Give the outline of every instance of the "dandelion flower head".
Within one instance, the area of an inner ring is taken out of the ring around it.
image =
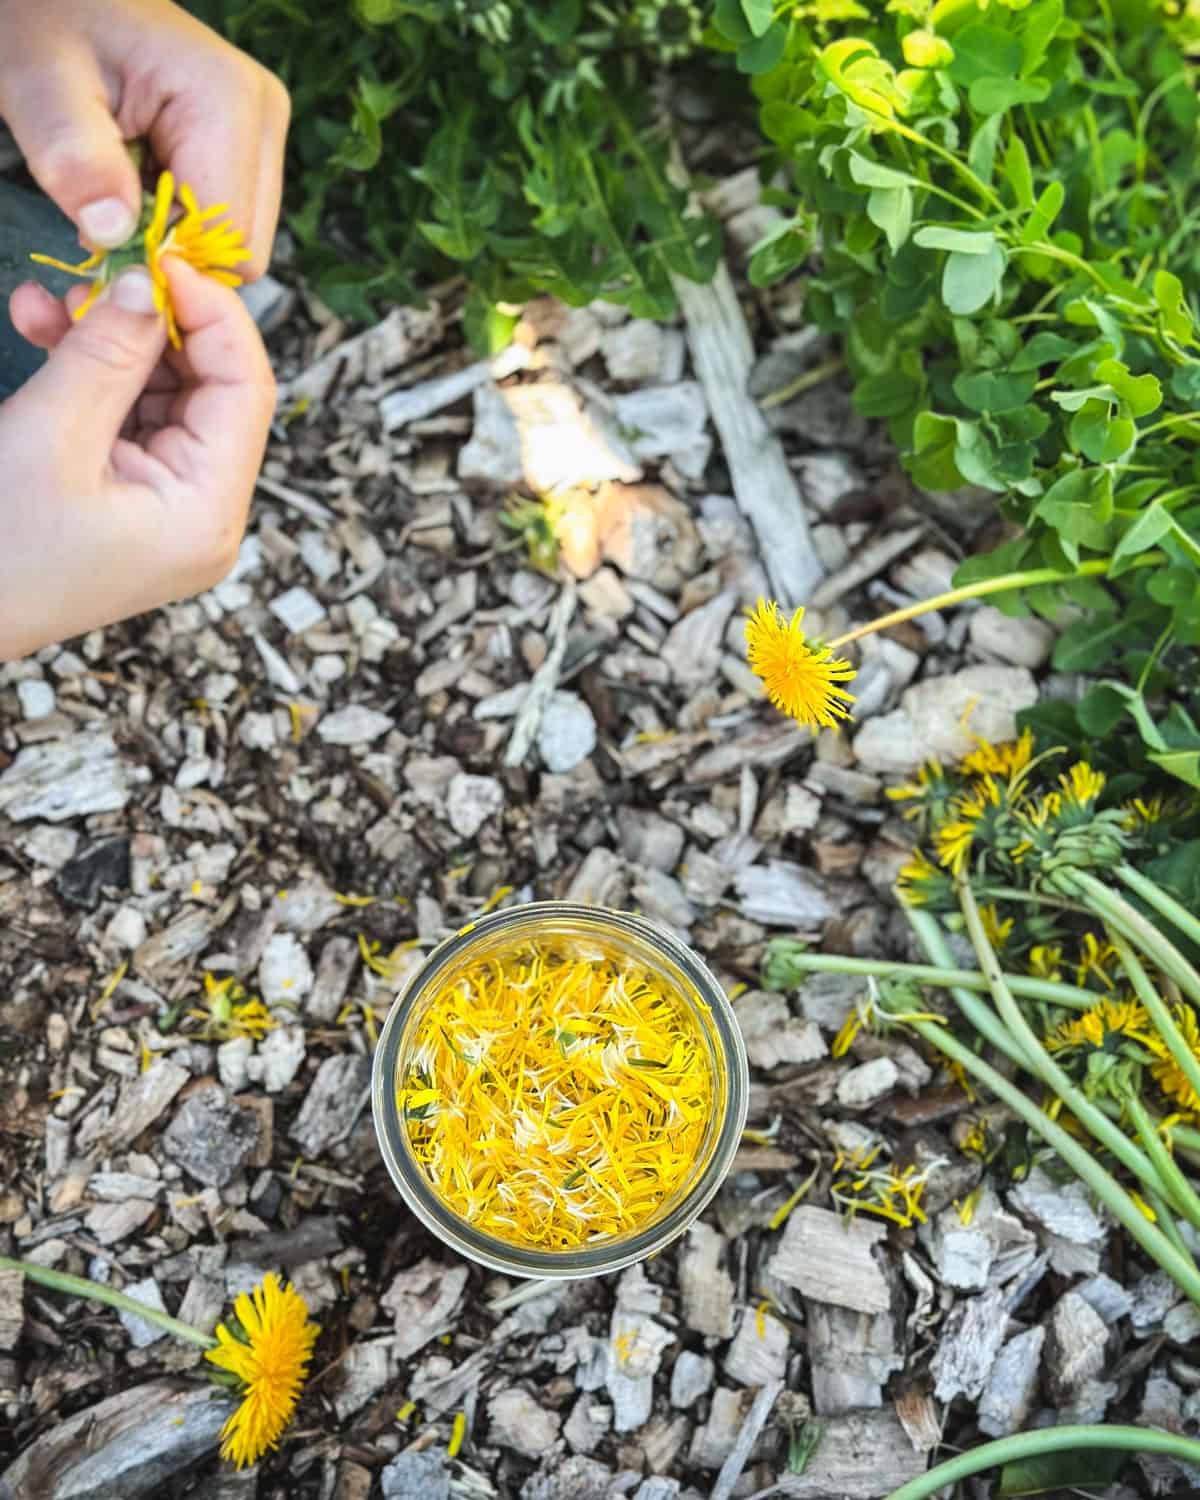
[[[233,269],[248,258],[249,253],[238,230],[227,220],[228,205],[220,204],[201,210],[190,187],[181,183],[178,196],[183,211],[175,216],[175,179],[169,171],[160,173],[154,195],[145,194],[141,224],[126,244],[111,251],[96,250],[76,266],[39,253],[30,256],[35,262],[91,280],[92,285],[86,298],[72,316],[82,318],[120,272],[134,265],[145,265],[152,279],[156,306],[166,319],[168,336],[174,348],[181,346],[163,262],[167,255],[178,255],[200,272],[228,286],[239,286],[243,278]]]
[[[268,1274],[251,1295],[240,1294],[235,1301],[235,1312],[242,1337],[238,1337],[223,1324],[216,1328],[217,1348],[206,1351],[206,1359],[236,1378],[243,1400],[222,1428],[222,1457],[235,1463],[238,1469],[256,1462],[267,1450],[275,1448],[296,1407],[319,1328],[308,1319],[308,1308],[294,1288]]]
[[[748,665],[763,682],[768,699],[778,709],[801,723],[814,727],[837,727],[839,720],[850,718],[849,706],[855,699],[838,684],[852,680],[856,672],[849,662],[833,656],[831,649],[807,641],[801,628],[803,609],[797,609],[790,620],[785,619],[777,603],[760,598],[745,627]]]

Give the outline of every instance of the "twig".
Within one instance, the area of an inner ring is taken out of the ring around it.
[[[756,1441],[785,1385],[784,1379],[777,1379],[761,1387],[755,1397],[749,1412],[739,1432],[733,1448],[721,1468],[709,1500],[729,1500]]]
[[[845,368],[845,360],[840,356],[832,356],[804,372],[784,386],[767,394],[759,402],[760,409],[764,411],[782,405]]]
[[[550,645],[545,659],[535,673],[516,719],[504,763],[510,768],[521,765],[534,741],[547,704],[558,682],[566,646],[567,630],[575,608],[576,590],[574,580],[565,584],[552,612],[548,627]]]

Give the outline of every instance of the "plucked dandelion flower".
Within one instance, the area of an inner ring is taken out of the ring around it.
[[[38,253],[30,256],[36,262],[93,281],[87,297],[72,316],[82,318],[118,274],[131,266],[145,264],[153,284],[156,307],[165,316],[170,343],[177,348],[181,346],[163,263],[166,255],[178,255],[200,272],[228,286],[240,286],[242,278],[233,268],[249,258],[249,252],[238,231],[227,219],[228,205],[220,204],[201,210],[190,187],[181,183],[178,194],[183,211],[172,221],[176,194],[174,176],[167,170],[160,174],[154,195],[145,194],[140,227],[126,244],[110,251],[96,251],[76,266]]]
[[[998,951],[1003,949],[1012,933],[1014,920],[1011,916],[1001,920],[995,903],[990,903],[979,907],[980,918],[986,936],[993,949]]]
[[[187,261],[194,269],[227,286],[238,287],[243,279],[232,269],[247,259],[249,254],[239,232],[226,218],[228,205],[220,204],[201,210],[190,187],[181,183],[178,194],[184,213],[173,223],[169,222],[175,195],[174,177],[165,170],[160,174],[155,195],[152,218],[145,231],[144,242],[146,261],[154,287],[156,305],[166,318],[169,339],[173,346],[179,347],[180,342],[162,259],[173,254]]]
[[[1035,743],[1032,731],[1027,729],[1015,740],[993,745],[985,740],[977,738],[977,748],[961,760],[959,769],[967,775],[990,774],[1007,778],[1024,769],[1032,760]]]
[[[1106,774],[1094,770],[1086,761],[1077,761],[1070,769],[1069,773],[1058,777],[1064,798],[1078,807],[1082,808],[1095,801],[1102,792],[1106,782]]]
[[[1152,1048],[1149,1016],[1138,1001],[1114,1001],[1104,1000],[1088,1010],[1063,1022],[1045,1037],[1046,1049],[1051,1052],[1086,1048],[1113,1052],[1121,1041],[1130,1040]]]
[[[784,618],[777,603],[760,598],[755,612],[750,615],[745,628],[748,663],[764,684],[769,700],[778,710],[809,726],[837,728],[839,720],[849,719],[854,697],[837,684],[852,680],[856,674],[849,662],[833,656],[831,649],[807,642],[801,627],[803,609],[797,609],[789,622]]]
[[[1076,986],[1082,988],[1089,974],[1094,974],[1108,990],[1112,990],[1114,982],[1108,971],[1119,964],[1119,955],[1115,946],[1110,943],[1102,943],[1093,932],[1086,932],[1081,939],[1079,947],[1079,960],[1076,972]]]
[[[918,769],[915,781],[905,782],[886,789],[886,796],[892,801],[911,801],[914,805],[904,810],[902,816],[907,820],[917,819],[928,809],[933,808],[949,794],[950,786],[949,777],[937,758],[928,761]]]
[[[1145,1041],[1149,1049],[1157,1059],[1151,1066],[1151,1073],[1159,1088],[1166,1097],[1176,1102],[1187,1112],[1200,1112],[1200,1097],[1159,1034],[1156,1032]],[[1172,1014],[1188,1048],[1195,1057],[1200,1061],[1200,1031],[1195,1012],[1189,1004],[1172,1005]]]
[[[990,775],[984,775],[970,790],[954,802],[953,807],[957,815],[945,823],[936,831],[934,839],[940,863],[956,877],[963,872],[981,820],[991,807],[1000,806],[1000,793],[998,785]]]
[[[951,894],[952,886],[946,874],[932,863],[921,848],[913,848],[910,859],[900,868],[896,880],[896,889],[900,899],[906,905],[912,907],[927,905],[935,898],[940,900]]]
[[[1027,965],[1030,976],[1056,982],[1061,981],[1063,958],[1061,944],[1043,944],[1034,946],[1030,951]]]
[[[308,1319],[308,1308],[294,1288],[269,1274],[251,1296],[243,1293],[235,1300],[235,1314],[240,1327],[236,1336],[223,1323],[215,1329],[219,1347],[206,1351],[206,1359],[235,1378],[242,1394],[241,1404],[222,1428],[222,1457],[235,1463],[238,1469],[256,1462],[267,1450],[275,1448],[296,1407],[319,1328]]]

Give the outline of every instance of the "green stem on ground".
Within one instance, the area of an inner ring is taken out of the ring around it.
[[[1112,930],[1110,934],[1123,966],[1133,985],[1135,991],[1169,1050],[1173,1059],[1185,1076],[1196,1095],[1200,1098],[1200,1063],[1179,1030],[1167,1004],[1159,993],[1132,949],[1116,931]]]
[[[217,1340],[198,1329],[122,1293],[93,1281],[14,1258],[0,1256],[0,1270],[18,1270],[30,1281],[54,1290],[93,1301],[142,1318],[172,1335],[205,1349],[216,1348]]]
[[[1034,1104],[1023,1091],[938,1024],[911,1020],[908,1024],[934,1046],[953,1059],[1045,1141],[1106,1206],[1150,1258],[1171,1277],[1190,1300],[1200,1307],[1200,1273],[1188,1258],[1180,1255],[1165,1234],[1147,1219],[1129,1194],[1084,1146]]]
[[[1032,569],[982,580],[915,603],[878,618],[824,643],[833,650],[868,635],[930,612],[998,592],[1106,574],[1112,563],[1111,557],[1087,561],[1070,574],[1051,568]],[[1127,567],[1132,568],[1157,565],[1164,559],[1162,553],[1155,551],[1145,553],[1128,560]]]
[[[1130,1087],[1125,1093],[1122,1101],[1131,1122],[1161,1180],[1169,1198],[1192,1226],[1200,1230],[1200,1197],[1167,1148],[1152,1118],[1134,1089]]]
[[[1169,1241],[1181,1255],[1187,1257],[1195,1265],[1195,1259],[1183,1238],[1176,1223],[1171,1206],[1161,1194],[1147,1188],[1146,1193],[1147,1204],[1155,1216],[1155,1221]]]
[[[765,411],[786,403],[805,391],[819,384],[845,368],[845,360],[840,356],[832,356],[802,373],[786,385],[769,393],[759,401],[760,409]]]
[[[967,988],[954,986],[949,989],[951,995],[967,1020],[988,1043],[1018,1066],[1032,1072],[1032,1065],[1023,1047],[988,1007],[980,995]],[[927,953],[937,961],[949,961],[949,951],[944,932],[936,918],[931,914],[907,908],[905,914]]]
[[[880,979],[904,979],[938,988],[961,987],[971,991],[988,992],[988,985],[984,976],[976,971],[906,963],[899,961],[880,961],[844,957],[840,955],[804,953],[788,957],[788,963],[807,972],[829,972],[868,976]],[[1007,980],[1014,994],[1070,1009],[1087,1009],[1103,997],[1098,992],[1083,990],[1057,982],[1029,977],[1008,975]]]
[[[1059,1098],[1072,1115],[1144,1185],[1162,1191],[1170,1200],[1173,1196],[1170,1186],[1163,1180],[1152,1162],[1124,1132],[1105,1115],[1047,1052],[1025,1018],[1009,989],[983,925],[979,910],[969,883],[958,881],[958,892],[969,935],[1002,1021],[1025,1055],[1027,1069]]]
[[[1200,946],[1200,921],[1174,898],[1157,884],[1129,865],[1124,864],[1117,867],[1115,872],[1125,885],[1170,922],[1181,932],[1193,942]]]
[[[1200,1130],[1184,1124],[1174,1123],[1168,1124],[1148,1110],[1151,1121],[1160,1132],[1169,1138],[1172,1148],[1182,1152],[1200,1167]],[[1113,1119],[1121,1119],[1121,1107],[1113,1100],[1099,1100],[1099,1107]]]
[[[1179,951],[1130,902],[1086,871],[1078,869],[1058,871],[1055,877],[1058,889],[1081,897],[1095,914],[1130,941],[1134,942],[1162,973],[1173,980],[1195,1003],[1200,1004],[1200,975]]]
[[[891,1493],[886,1500],[925,1500],[936,1492],[984,1470],[1012,1462],[1079,1448],[1086,1448],[1163,1454],[1193,1465],[1200,1465],[1200,1442],[1155,1429],[1114,1425],[1065,1425],[1015,1435],[986,1443],[936,1465]]]

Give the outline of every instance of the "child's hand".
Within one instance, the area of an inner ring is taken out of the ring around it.
[[[272,369],[252,320],[233,291],[201,275],[175,257],[166,257],[166,269],[183,348],[167,349],[162,318],[154,312],[149,277],[141,270],[126,272],[81,322],[72,322],[64,306],[38,286],[26,284],[11,298],[12,321],[28,339],[51,352],[45,366],[0,408],[0,660],[16,658],[47,644],[205,590],[227,575],[236,557],[274,409]]]
[[[78,226],[85,241],[94,248],[114,248],[133,233],[141,201],[141,185],[122,141],[148,137],[158,165],[192,188],[202,207],[225,202],[252,255],[241,271],[249,280],[265,271],[279,213],[283,156],[290,105],[280,80],[168,0],[0,0],[0,110],[39,185]]]

